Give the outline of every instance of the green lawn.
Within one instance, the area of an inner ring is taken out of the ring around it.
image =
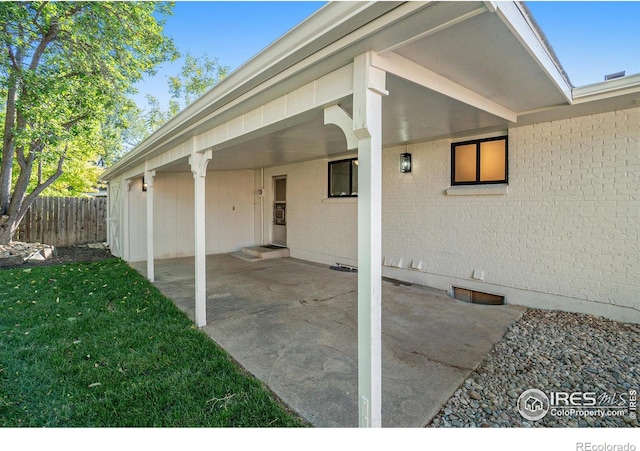
[[[245,372],[150,283],[118,258],[94,263],[38,267],[0,271],[0,427],[293,427],[306,425],[301,419],[287,410],[260,382]]]

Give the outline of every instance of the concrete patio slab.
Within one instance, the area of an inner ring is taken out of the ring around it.
[[[357,427],[357,273],[331,271],[328,267],[290,258],[248,262],[224,254],[207,256],[207,325],[203,330],[249,371],[266,384],[286,403],[316,427]],[[442,291],[385,280],[383,284],[383,427],[421,427],[426,425],[514,321],[522,315],[523,309],[516,306],[485,306],[465,303],[447,297]],[[156,260],[156,286],[193,319],[194,315],[194,258]],[[131,265],[144,275],[145,261]]]

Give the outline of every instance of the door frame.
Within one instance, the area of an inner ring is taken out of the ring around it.
[[[273,197],[271,216],[271,237],[270,244],[286,247],[287,245],[287,187],[287,174],[282,175],[272,176],[272,199]],[[284,181],[284,199],[278,199],[276,185],[280,181]]]

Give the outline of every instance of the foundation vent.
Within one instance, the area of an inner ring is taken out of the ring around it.
[[[462,301],[476,304],[491,305],[504,305],[504,296],[481,292],[462,288],[458,287],[452,287],[453,295],[452,297],[458,300]]]

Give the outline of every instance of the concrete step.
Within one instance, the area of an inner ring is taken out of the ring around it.
[[[262,258],[251,255],[241,251],[239,252],[235,252],[230,254],[231,256],[245,261],[252,262],[258,261],[262,260]]]
[[[256,257],[263,260],[277,258],[289,257],[290,253],[289,249],[284,247],[257,246],[248,247],[242,248],[241,252]]]

